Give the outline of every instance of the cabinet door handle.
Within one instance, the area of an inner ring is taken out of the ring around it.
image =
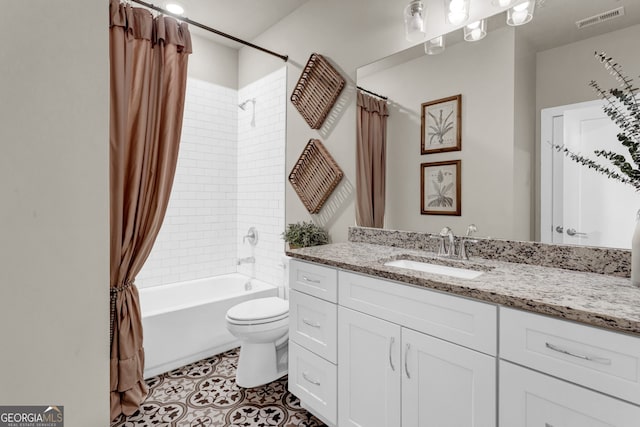
[[[405,372],[407,379],[411,379],[410,374],[408,368],[408,362],[407,362],[409,350],[410,350],[410,344],[407,343],[405,347],[405,355],[404,362]]]
[[[307,372],[303,372],[302,375],[305,380],[315,385],[320,386],[321,384],[319,380],[316,380],[312,379],[309,377]]]
[[[394,337],[390,337],[389,350],[389,363],[392,370],[393,371],[395,371],[395,367],[392,360],[392,348],[395,341],[395,339]]]
[[[303,276],[303,280],[307,282],[318,284],[320,283],[320,280],[312,279],[308,278],[307,276]]]
[[[304,324],[305,324],[314,328],[320,328],[321,326],[321,324],[316,322],[314,322],[306,318],[303,318],[302,320]]]
[[[547,348],[560,353],[584,360],[606,365],[611,365],[611,360],[606,358],[601,358],[578,354],[562,348],[548,342],[545,343]]]

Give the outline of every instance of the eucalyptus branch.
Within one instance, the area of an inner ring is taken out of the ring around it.
[[[572,160],[622,183],[630,185],[640,192],[640,103],[637,93],[639,89],[633,86],[633,79],[623,73],[622,66],[615,62],[603,52],[594,52],[596,56],[604,67],[615,79],[619,84],[619,88],[604,90],[594,79],[588,84],[605,103],[603,110],[608,117],[620,128],[621,132],[617,134],[617,139],[628,151],[633,164],[629,162],[626,156],[616,152],[607,150],[594,150],[595,155],[608,161],[619,170],[614,170],[580,154],[575,153],[563,146],[553,145],[558,152],[562,152]]]
[[[562,152],[574,161],[605,175],[610,178],[618,181],[624,184],[632,185],[638,191],[640,191],[640,179],[638,178],[634,179],[630,177],[625,177],[614,171],[610,170],[610,169],[599,164],[593,160],[571,151],[563,145],[552,145],[558,152]]]

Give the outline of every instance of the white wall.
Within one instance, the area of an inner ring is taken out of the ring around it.
[[[222,45],[197,34],[199,30],[194,27],[190,27],[191,31],[193,52],[189,59],[188,70],[189,77],[205,81],[229,88],[234,89],[238,89],[238,50]]]
[[[136,279],[136,283],[140,288],[196,279],[235,272],[237,197],[237,90],[189,77],[187,83],[183,126],[175,178],[169,203],[163,224],[150,255]]]
[[[329,151],[345,174],[343,181],[316,220],[326,225],[333,242],[346,241],[349,226],[355,225],[354,193],[355,185],[355,74],[358,67],[411,46],[404,38],[402,10],[406,3],[391,2],[387,0],[310,0],[254,40],[256,44],[289,56],[287,84],[287,98],[291,94],[303,68],[311,53],[316,52],[326,57],[341,73],[347,80],[347,87],[332,112],[335,116],[333,122],[318,131],[310,129],[298,111],[287,100],[287,129],[286,172],[289,173],[310,138],[319,138]],[[239,57],[241,86],[270,70],[274,70],[281,66],[282,61],[250,48],[241,48]],[[286,224],[312,218],[288,182],[286,187]],[[442,6],[440,2],[434,2],[427,21],[428,36],[434,36],[445,32]],[[499,11],[487,3],[480,3],[472,9],[472,19],[479,19]],[[395,20],[390,21],[387,16],[398,16]]]
[[[4,42],[0,46],[0,191],[2,198],[0,214],[0,403],[4,405],[65,405],[65,427],[106,426],[109,422],[109,290],[108,126],[109,110],[108,23],[107,4],[104,0],[60,0],[55,2],[35,1],[3,2],[0,23],[0,35]]]
[[[238,271],[273,284],[281,284],[283,279],[282,259],[284,244],[281,235],[284,229],[285,147],[285,112],[286,68],[282,65],[280,69],[244,87],[239,90],[239,103],[255,97],[255,126],[252,125],[253,107],[250,102],[244,111],[238,111],[238,123],[237,238],[238,258],[255,256],[255,265],[243,264],[238,267]],[[258,244],[254,247],[241,241],[251,226],[256,227],[259,234]]]
[[[640,69],[640,57],[637,53],[637,44],[640,39],[640,25],[634,25],[621,30],[544,51],[537,54],[537,110],[545,108],[587,101],[597,99],[597,95],[587,84],[592,80],[597,80],[603,88],[616,87],[616,82],[594,56],[594,52],[604,51],[625,69],[632,70]]]
[[[512,218],[515,198],[520,190],[515,188],[513,159],[515,155],[513,122],[514,114],[514,30],[508,27],[490,33],[482,41],[474,43],[461,42],[448,47],[442,55],[423,56],[358,80],[364,88],[373,88],[390,99],[387,135],[387,193],[385,227],[393,229],[418,230],[436,232],[449,225],[456,234],[464,234],[469,223],[475,223],[482,235],[509,237],[515,232],[515,225],[504,218]],[[421,103],[462,93],[462,151],[420,155]],[[447,160],[461,160],[462,179],[461,184],[462,216],[424,215],[420,213],[420,164]]]

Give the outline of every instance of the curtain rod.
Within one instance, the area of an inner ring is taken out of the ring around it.
[[[359,86],[355,86],[358,87],[356,88],[362,91],[380,98],[384,100],[388,100],[389,99],[385,96],[380,95],[376,93],[363,88],[364,87]]]
[[[129,0],[156,11],[192,25],[242,44],[269,54],[280,58],[286,62],[288,61],[288,55],[282,55],[233,36],[182,16],[174,14],[166,10],[152,4],[139,0]]]

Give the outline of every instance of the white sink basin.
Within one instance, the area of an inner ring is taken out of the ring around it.
[[[440,265],[417,261],[404,259],[397,260],[391,261],[383,263],[385,266],[389,266],[436,274],[465,279],[473,279],[480,276],[485,272],[474,270]]]

